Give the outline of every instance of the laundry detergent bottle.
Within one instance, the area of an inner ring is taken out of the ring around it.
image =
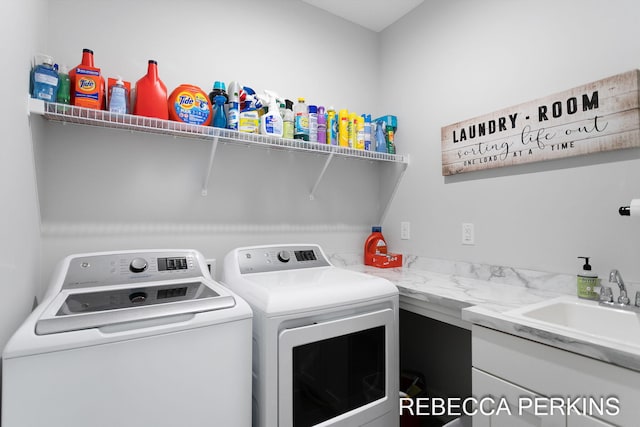
[[[382,228],[379,226],[372,226],[372,233],[368,237],[365,242],[364,249],[364,261],[366,265],[373,265],[370,263],[374,255],[382,255],[387,254],[387,245],[383,235],[382,234]]]
[[[100,73],[100,69],[95,67],[94,60],[94,54],[93,50],[85,48],[83,50],[81,63],[69,71],[70,87],[70,103],[74,105],[88,106],[76,100],[78,83],[76,81],[78,73],[83,74],[98,74],[93,76],[95,80],[99,80],[95,93],[91,96],[95,102],[94,109],[105,109],[105,86],[106,88],[104,77]]]
[[[372,232],[365,241],[364,248],[364,264],[381,268],[385,268],[402,267],[403,259],[402,254],[396,253],[391,253],[388,251],[387,244],[382,233],[382,228],[379,226],[372,226]]]
[[[158,65],[156,60],[149,60],[147,74],[138,80],[136,84],[136,96],[133,113],[138,115],[166,120],[168,120],[167,91],[165,84],[160,79],[158,75]]]

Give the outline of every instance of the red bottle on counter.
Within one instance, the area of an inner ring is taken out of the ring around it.
[[[386,242],[382,234],[380,225],[372,227],[372,232],[366,240],[364,247],[364,264],[381,268],[402,267],[402,254],[389,254],[387,248]]]
[[[159,79],[157,63],[155,60],[149,60],[147,74],[138,80],[136,84],[136,98],[133,111],[133,114],[161,119],[168,120],[167,91],[165,84]]]

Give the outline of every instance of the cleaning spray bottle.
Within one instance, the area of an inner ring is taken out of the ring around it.
[[[281,115],[277,101],[277,95],[271,91],[265,90],[265,95],[263,98],[263,103],[268,104],[268,112],[261,117],[260,134],[281,137],[283,136],[283,119]]]
[[[285,99],[285,112],[283,120],[283,137],[289,139],[294,139],[294,120],[293,105],[293,101],[289,100],[290,99]]]
[[[227,127],[227,118],[224,109],[225,104],[227,100],[226,95],[218,94],[213,97],[214,106],[213,111],[213,116],[212,127],[223,128],[223,129]]]
[[[259,107],[255,93],[253,89],[247,86],[243,86],[244,95],[240,95],[244,97],[239,117],[239,131],[249,133],[259,133],[260,125],[260,118],[257,110]]]
[[[376,120],[375,125],[375,152],[387,153],[387,147],[385,133],[385,125],[384,121],[380,121]]]
[[[239,83],[235,81],[231,81],[228,86],[228,102],[225,107],[227,118],[227,128],[231,130],[239,130],[240,101],[240,91],[241,91]]]

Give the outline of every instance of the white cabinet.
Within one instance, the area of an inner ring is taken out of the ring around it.
[[[482,411],[473,418],[473,427],[566,427],[566,417],[559,413],[542,416],[536,412],[532,406],[522,404],[523,401],[532,402],[537,398],[543,397],[523,388],[481,371],[473,368],[472,372],[473,396],[491,396],[493,401],[498,402],[494,405],[483,405]]]
[[[472,384],[473,396],[479,401],[487,397],[508,407],[508,411],[485,411],[485,415],[478,411],[473,418],[473,427],[515,427],[520,426],[561,427],[604,427],[608,426],[637,427],[640,423],[640,373],[594,359],[483,327],[473,325],[472,330]]]

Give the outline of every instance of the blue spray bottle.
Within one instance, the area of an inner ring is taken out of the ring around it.
[[[387,153],[387,147],[385,135],[385,122],[380,120],[375,122],[375,152]]]
[[[214,104],[213,127],[223,128],[227,128],[227,118],[225,113],[224,106],[226,102],[226,97],[220,94],[214,96]]]

